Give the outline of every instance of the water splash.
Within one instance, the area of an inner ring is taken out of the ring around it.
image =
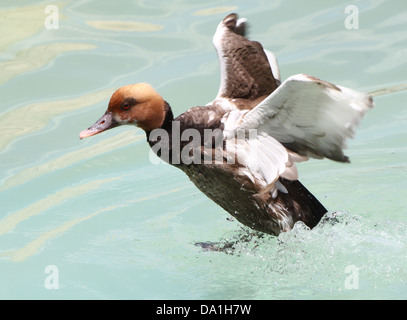
[[[380,223],[371,221],[366,218],[346,212],[331,212],[326,215],[315,228],[311,230],[301,222],[296,223],[293,229],[289,232],[282,233],[277,237],[255,234],[246,229],[223,240],[219,245],[223,245],[227,253],[233,253],[234,259],[239,260],[239,264],[245,266],[244,272],[247,280],[252,281],[252,287],[256,288],[254,294],[256,298],[298,298],[311,296],[324,299],[328,297],[343,298],[353,297],[364,298],[381,298],[387,290],[389,296],[394,296],[393,290],[401,291],[396,294],[407,296],[407,291],[401,288],[399,284],[407,282],[407,230],[406,225],[389,221]],[[349,288],[346,284],[350,276],[349,266],[354,267],[357,272],[357,282],[355,287]],[[249,280],[247,274],[252,275]],[[238,239],[247,241],[235,241]],[[252,292],[250,298],[254,298]]]

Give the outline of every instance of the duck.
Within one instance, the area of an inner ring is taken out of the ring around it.
[[[238,17],[237,13],[230,13],[218,24],[213,39],[220,66],[220,85],[218,93],[212,102],[194,107],[175,117],[169,103],[148,83],[139,83],[122,86],[111,95],[106,112],[91,126],[80,133],[80,140],[122,125],[136,126],[144,131],[152,152],[165,162],[183,171],[198,189],[242,224],[256,231],[276,236],[283,232],[290,231],[298,221],[313,229],[328,211],[321,203],[299,180],[296,163],[311,159],[325,159],[346,163],[351,160],[343,153],[348,139],[354,137],[355,130],[364,115],[374,104],[372,97],[365,93],[331,83],[306,74],[296,74],[281,82],[279,68],[274,53],[265,49],[259,42],[247,38],[247,19]]]

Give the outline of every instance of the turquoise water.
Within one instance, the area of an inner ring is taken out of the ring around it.
[[[289,1],[69,1],[20,1],[0,4],[1,30],[0,51],[0,299],[172,299],[407,299],[407,113],[406,109],[407,91],[402,91],[407,81],[407,4],[403,1],[321,1],[317,2]],[[307,73],[337,84],[368,92],[391,87],[375,97],[376,106],[367,115],[347,150],[351,165],[315,160],[299,165],[301,181],[332,211],[315,229],[309,230],[299,223],[293,231],[274,237],[256,237],[236,243],[234,254],[206,252],[193,244],[204,241],[233,241],[247,232],[239,223],[226,219],[230,216],[199,192],[182,172],[165,164],[151,164],[143,132],[131,127],[120,128],[80,141],[77,135],[102,115],[112,92],[122,85],[148,81],[160,92],[178,114],[190,107],[205,104],[213,99],[218,90],[219,70],[216,54],[212,46],[212,36],[220,20],[229,12],[237,12],[251,21],[250,36],[277,54],[283,79],[297,73]],[[359,11],[358,30],[345,27],[347,5],[355,5]]]

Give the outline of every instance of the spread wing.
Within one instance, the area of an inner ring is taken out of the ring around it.
[[[353,137],[356,127],[368,109],[373,107],[374,103],[370,95],[335,85],[307,75],[301,74],[289,78],[277,89],[253,109],[247,112],[241,120],[239,125],[234,129],[241,130],[256,128],[259,134],[266,134],[276,139],[288,149],[297,153],[302,156],[321,158],[325,157],[336,161],[349,162],[348,157],[344,155],[343,150],[346,146],[346,139]]]
[[[301,74],[290,77],[277,89],[252,110],[240,110],[236,109],[226,113],[222,119],[224,126],[224,135],[226,142],[233,142],[226,150],[228,154],[234,156],[234,149],[240,157],[237,162],[241,165],[240,174],[245,175],[263,187],[265,191],[270,191],[274,197],[277,191],[286,192],[285,188],[279,183],[278,178],[283,177],[290,180],[297,180],[298,176],[295,162],[307,160],[307,157],[324,158],[345,162],[350,160],[343,153],[346,143],[346,139],[353,136],[356,127],[363,116],[369,108],[373,107],[373,100],[369,95],[323,81],[310,76]]]
[[[246,19],[237,19],[237,15],[232,13],[227,16],[219,25],[213,38],[213,42],[217,52],[220,64],[221,78],[221,82],[217,98],[237,99],[237,98],[254,100],[260,97],[269,95],[276,89],[280,82],[278,67],[274,55],[268,51],[266,53],[262,46],[259,42],[249,40],[245,37],[246,27]],[[275,70],[272,71],[270,64]]]
[[[325,157],[333,160],[345,162],[350,161],[343,153],[347,139],[353,137],[356,126],[369,108],[373,107],[373,100],[369,95],[343,87],[303,74],[290,77],[281,84],[277,61],[272,53],[263,49],[260,43],[245,38],[246,19],[237,19],[237,14],[230,14],[219,24],[213,40],[219,58],[221,73],[221,82],[218,94],[213,104],[218,100],[228,102],[222,110],[226,112],[222,119],[226,158],[231,159],[238,164],[239,174],[248,178],[264,188],[263,192],[269,191],[275,196],[277,191],[288,192],[279,182],[279,176],[293,181],[298,178],[295,162],[305,160],[309,157],[321,158]],[[250,136],[250,130],[254,130],[255,134]]]

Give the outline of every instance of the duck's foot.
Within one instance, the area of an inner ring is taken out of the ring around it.
[[[237,234],[233,236],[229,239],[223,239],[218,242],[198,242],[194,244],[199,247],[200,247],[205,251],[211,251],[222,252],[228,254],[234,254],[236,249],[237,245],[243,243],[252,243],[256,247],[258,244],[258,240],[264,237],[263,233],[249,229],[244,229],[242,228]]]
[[[202,248],[204,252],[205,251],[211,251],[222,252],[228,254],[232,254],[234,250],[234,248],[235,242],[231,242],[227,243],[223,242],[196,242],[195,245]]]

